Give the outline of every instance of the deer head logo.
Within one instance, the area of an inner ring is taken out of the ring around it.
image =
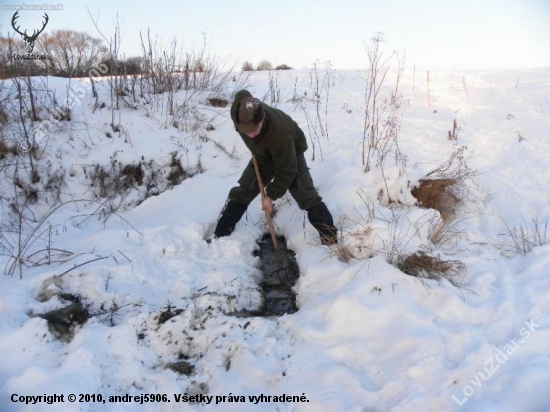
[[[34,48],[34,44],[39,34],[43,31],[47,24],[49,20],[48,14],[44,13],[45,20],[41,29],[37,31],[38,30],[33,30],[33,34],[29,36],[26,29],[24,32],[19,31],[19,26],[15,27],[16,21],[18,17],[18,11],[16,11],[13,16],[11,22],[13,27],[16,32],[20,34],[22,38],[26,43],[27,54],[31,54]]]

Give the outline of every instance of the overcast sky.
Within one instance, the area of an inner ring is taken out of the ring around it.
[[[56,29],[82,30],[99,37],[88,13],[88,8],[106,36],[114,33],[113,23],[118,13],[122,31],[122,48],[127,56],[140,54],[139,32],[149,29],[153,37],[166,42],[175,37],[184,47],[198,46],[206,36],[211,52],[222,57],[229,57],[240,65],[246,59],[255,65],[265,58],[276,65],[284,63],[296,68],[307,67],[317,60],[329,60],[337,68],[365,68],[367,60],[364,44],[378,32],[382,32],[386,41],[384,48],[388,52],[395,50],[405,53],[406,66],[428,68],[473,68],[478,69],[503,68],[550,67],[550,0],[279,0],[275,1],[243,0],[181,0],[177,1],[159,0],[152,1],[80,0],[27,0],[23,1],[0,0],[1,5],[63,4],[63,10],[48,10],[49,20],[46,32]],[[41,11],[21,10],[19,21],[22,28],[40,26]],[[10,21],[14,12],[0,7],[0,29],[3,35],[13,31]]]

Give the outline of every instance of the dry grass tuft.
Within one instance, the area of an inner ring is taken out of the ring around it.
[[[224,108],[229,104],[228,100],[221,98],[209,98],[208,101],[211,106],[216,107]]]
[[[460,201],[459,197],[453,189],[455,186],[460,184],[459,180],[455,178],[443,178],[441,179],[423,179],[419,181],[419,186],[413,188],[411,192],[414,197],[418,200],[420,206],[425,208],[432,209],[439,211],[444,222],[449,222],[455,217],[455,210]]]
[[[344,244],[341,238],[338,243],[334,245],[331,249],[331,254],[335,256],[338,260],[344,263],[350,263],[354,259],[356,259],[356,257],[353,253],[350,246]]]
[[[457,260],[449,260],[445,261],[433,256],[430,256],[423,252],[419,251],[411,255],[405,256],[400,256],[397,263],[397,267],[403,272],[414,277],[433,280],[440,282],[444,279],[448,280],[451,284],[457,287],[464,288],[464,285],[456,281],[454,277],[461,274],[465,267],[463,263]]]
[[[359,257],[353,252],[354,246],[350,245],[348,241],[352,235],[344,226],[344,225],[348,218],[342,218],[338,225],[338,232],[336,236],[337,242],[333,244],[328,238],[328,256],[333,257],[344,263],[349,263],[353,260]],[[326,243],[322,241],[322,248],[326,251]]]
[[[447,223],[454,219],[457,206],[468,190],[466,181],[476,174],[467,166],[464,152],[466,147],[459,147],[450,155],[449,159],[427,174],[425,179],[421,179],[418,186],[412,189],[411,193],[418,201],[421,207],[431,208],[439,211],[444,222]]]
[[[550,242],[549,219],[549,215],[547,215],[544,221],[539,220],[539,218],[533,218],[528,222],[524,220],[518,225],[511,226],[506,222],[504,222],[507,230],[506,236],[511,240],[508,242],[499,242],[498,246],[505,254],[514,253],[518,253],[525,256],[532,251],[535,247],[542,246]]]

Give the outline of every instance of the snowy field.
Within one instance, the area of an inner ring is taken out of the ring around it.
[[[377,167],[365,174],[362,158],[366,71],[333,71],[328,102],[322,101],[320,115],[329,135],[316,138],[306,125],[316,117],[315,105],[300,110],[291,100],[294,94],[311,96],[309,70],[282,71],[276,76],[281,95],[278,105],[302,125],[311,146],[306,154],[313,178],[355,258],[343,263],[334,249],[320,245],[317,233],[289,195],[276,203],[275,227],[295,252],[301,275],[295,287],[299,312],[275,318],[231,316],[233,312],[257,309],[261,304],[259,261],[253,254],[257,241],[268,229],[257,199],[231,236],[206,243],[228,194],[250,157],[230,121],[229,108],[209,110],[209,129],[202,138],[195,133],[166,126],[162,108],[149,114],[146,107],[121,110],[117,117],[127,134],[105,137],[112,119],[109,106],[94,111],[89,87],[81,105],[73,109],[73,140],[66,131],[52,133],[39,144],[47,148],[43,165],[67,172],[68,181],[63,200],[86,198],[91,190],[84,177],[84,165],[108,161],[115,154],[121,163],[137,162],[141,158],[168,161],[175,150],[189,169],[200,163],[202,172],[164,193],[150,197],[136,207],[121,209],[107,220],[76,218],[94,212],[94,205],[68,204],[51,216],[54,247],[81,255],[62,265],[43,265],[0,277],[0,411],[228,411],[547,411],[550,405],[550,233],[546,232],[550,209],[550,69],[507,71],[430,71],[429,89],[425,70],[405,70],[400,88],[408,104],[402,117],[399,146],[407,158],[406,166],[398,167],[389,160],[383,175]],[[410,189],[458,149],[473,174],[446,237],[436,244],[431,240],[439,212],[419,207]],[[388,262],[393,257],[421,250],[464,265],[456,280],[464,287],[409,276]],[[68,305],[62,294],[80,297],[91,315],[68,342],[57,340],[40,314]],[[268,96],[269,74],[262,72],[251,74],[249,90],[258,97]],[[539,231],[540,243],[521,254],[511,234],[523,229],[527,240]],[[63,395],[64,402],[25,404],[26,396]],[[49,78],[48,87],[65,90],[65,80]],[[179,361],[189,367],[185,374],[166,367]],[[154,395],[159,402],[136,403],[141,395]],[[458,126],[457,141],[447,139],[455,119]],[[109,403],[109,396],[122,396],[127,402]],[[45,213],[48,206],[37,203],[37,213]],[[68,395],[77,394],[77,403],[68,402]],[[73,266],[101,257],[95,261],[70,270]],[[232,157],[213,143],[223,144]],[[10,262],[2,255],[2,268]],[[11,189],[3,182],[3,194]]]

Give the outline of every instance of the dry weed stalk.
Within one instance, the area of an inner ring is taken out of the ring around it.
[[[538,246],[542,246],[550,242],[550,238],[548,230],[549,220],[549,215],[547,215],[545,220],[542,222],[537,218],[532,218],[529,224],[524,220],[519,225],[510,227],[509,223],[504,222],[507,230],[506,236],[508,236],[513,244],[510,245],[501,241],[498,245],[503,252],[507,252],[518,253],[525,256]]]
[[[458,132],[457,134],[458,128],[458,127],[456,119],[453,121],[453,125],[452,130],[449,130],[448,133],[448,139],[451,140],[457,140]]]
[[[367,81],[365,91],[365,114],[363,130],[362,155],[362,162],[365,172],[371,171],[371,159],[376,155],[376,167],[381,167],[383,174],[387,156],[393,154],[396,166],[406,167],[407,158],[401,151],[399,145],[399,136],[403,112],[408,103],[403,96],[400,89],[403,72],[404,59],[401,55],[395,52],[386,57],[381,49],[381,45],[384,41],[382,34],[378,33],[371,40],[370,46],[365,46],[369,62],[369,66],[367,70]],[[390,69],[390,62],[395,58],[398,66],[395,79],[387,92],[382,89]]]
[[[349,263],[353,260],[358,258],[353,252],[354,246],[350,245],[348,241],[351,237],[356,235],[353,233],[346,227],[347,223],[351,221],[346,215],[339,220],[338,227],[337,243],[331,245],[327,254],[329,256],[335,258],[344,263]],[[327,250],[323,246],[323,250]]]

